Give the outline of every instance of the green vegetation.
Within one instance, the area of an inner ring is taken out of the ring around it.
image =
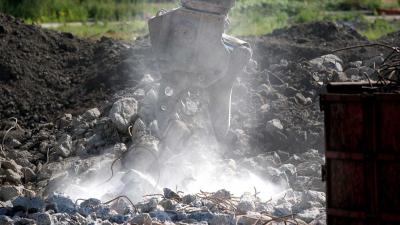
[[[359,11],[367,9],[373,12],[378,8],[383,7],[400,7],[400,3],[395,1],[367,0],[308,0],[304,1],[286,0],[279,1],[269,0],[238,0],[237,6],[231,14],[231,25],[230,32],[236,35],[259,35],[271,32],[275,29],[299,23],[312,22],[317,20],[350,22],[354,24],[361,33],[371,39],[375,39],[384,34],[400,29],[400,22],[389,22],[383,19],[371,20],[367,20],[365,15]]]
[[[43,23],[59,23],[54,29],[73,33],[80,36],[97,38],[104,35],[116,38],[131,39],[147,32],[146,20],[157,13],[161,9],[170,9],[179,5],[179,0],[0,0],[0,11],[5,12],[24,19],[28,22]],[[359,10],[370,10],[374,12],[379,7],[400,7],[400,1],[376,0],[307,0],[303,1],[297,0],[237,0],[236,6],[230,14],[231,25],[228,32],[237,35],[261,35],[270,32],[275,29],[295,24],[319,20],[336,21],[344,21],[352,23],[366,36],[373,39],[392,31],[400,29],[400,22],[389,22],[383,19],[373,20],[368,19]],[[70,22],[81,22],[80,27]]]
[[[15,16],[23,18],[27,20],[38,22],[63,22],[86,21],[89,19],[97,21],[111,21],[130,20],[138,16],[143,14],[143,12],[156,13],[158,9],[166,6],[170,6],[172,1],[160,1],[138,0],[0,0],[0,11],[11,14]]]

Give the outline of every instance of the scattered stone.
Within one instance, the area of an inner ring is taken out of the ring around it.
[[[128,127],[137,113],[138,106],[137,105],[137,101],[133,98],[124,98],[115,102],[112,107],[109,113],[109,117],[120,132],[125,133],[129,132],[128,131]]]
[[[343,66],[342,68],[343,61],[337,56],[332,54],[328,54],[312,60],[310,60],[310,63],[316,70],[321,71],[332,70],[338,72],[343,72]]]
[[[255,206],[254,202],[251,198],[247,196],[248,197],[243,198],[243,196],[241,200],[238,204],[237,207],[237,212],[241,214],[246,214],[255,210]]]
[[[3,185],[1,186],[0,187],[0,200],[2,201],[6,201],[10,200],[15,197],[22,195],[22,187],[20,186],[7,185]]]
[[[377,68],[378,66],[384,62],[384,57],[382,55],[378,55],[380,56],[377,56],[363,62],[363,65],[367,67],[373,68]]]
[[[18,185],[22,184],[21,180],[22,176],[18,173],[13,170],[9,169],[8,168],[5,172],[5,176],[6,180],[14,184],[18,184]]]
[[[306,209],[296,214],[298,217],[308,223],[309,223],[315,219],[319,214],[320,216],[321,210],[318,208],[314,207],[312,208]]]
[[[13,207],[17,209],[22,209],[22,210],[34,213],[37,212],[43,212],[45,208],[45,204],[43,200],[39,197],[26,197],[20,196],[12,200]]]
[[[61,194],[55,193],[52,196],[47,199],[47,201],[52,203],[53,205],[54,203],[54,210],[58,213],[65,213],[72,214],[77,211],[76,210],[75,204],[73,203],[71,199]]]
[[[292,213],[292,205],[289,203],[285,203],[275,206],[274,207],[274,215],[282,216],[287,215],[291,215]]]
[[[101,113],[98,108],[95,108],[91,109],[87,111],[81,116],[84,121],[89,122],[99,118],[101,114]]]
[[[349,65],[351,68],[358,68],[362,66],[363,62],[361,61],[353,61],[355,62],[350,62]]]
[[[0,224],[5,225],[14,225],[14,221],[9,217],[4,215],[0,215]]]
[[[65,158],[69,156],[71,156],[70,155],[72,151],[72,138],[71,136],[67,134],[63,134],[59,139],[55,148],[58,155],[59,155]]]
[[[168,213],[164,211],[158,210],[156,210],[149,213],[149,214],[151,217],[152,218],[162,222],[169,221],[171,221],[171,219]]]
[[[131,219],[130,222],[131,224],[144,225],[152,225],[152,220],[149,214],[148,213],[144,213],[144,214],[139,215]]]
[[[24,181],[27,182],[31,182],[36,180],[36,174],[33,170],[28,167],[25,167],[21,169],[22,173],[24,177]]]
[[[35,220],[37,225],[52,225],[53,223],[53,222],[52,218],[50,214],[46,212],[42,213],[38,213],[30,214],[29,217],[30,218]]]
[[[267,130],[270,134],[274,134],[277,131],[281,131],[283,130],[283,126],[280,120],[278,119],[274,119],[269,121],[268,120],[266,127],[266,132]]]
[[[219,214],[217,214],[210,220],[209,225],[231,225],[235,224],[235,220],[233,216],[234,215]]]

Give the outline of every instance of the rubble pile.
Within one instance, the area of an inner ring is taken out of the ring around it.
[[[328,47],[311,49],[312,42],[298,40],[296,46],[307,45],[307,49],[314,52],[314,57],[296,61],[292,56],[296,54],[290,46],[271,62],[261,58],[272,56],[261,52],[269,46],[265,38],[261,41],[254,38],[255,46],[265,45],[256,49],[256,58],[260,65],[247,67],[245,72],[239,76],[233,87],[231,129],[224,143],[220,143],[221,158],[214,161],[200,152],[188,152],[201,160],[215,164],[220,171],[231,171],[234,175],[239,171],[247,171],[279,187],[280,191],[271,195],[271,200],[258,197],[269,190],[255,188],[234,197],[228,190],[213,190],[214,192],[183,193],[178,189],[160,189],[163,180],[174,179],[164,175],[160,160],[158,155],[162,141],[157,138],[157,127],[152,113],[157,101],[160,76],[152,62],[147,38],[141,39],[131,45],[107,39],[94,43],[22,23],[10,17],[1,15],[0,44],[10,49],[0,53],[0,90],[6,97],[0,101],[1,112],[0,193],[0,224],[216,224],[285,224],[325,224],[325,200],[324,185],[321,180],[320,164],[324,164],[323,151],[323,118],[319,109],[318,96],[329,81],[366,80],[365,73],[373,80],[375,66],[384,60],[384,52],[371,51],[353,60],[359,50],[353,50],[348,56],[328,54]],[[11,55],[12,51],[38,46],[14,43],[8,35],[19,35],[21,40],[29,40],[38,35],[51,44],[44,48],[22,50],[27,53]],[[10,65],[17,59],[30,65],[27,58],[34,58],[35,51],[41,52],[44,58],[55,60],[51,66],[35,62],[36,67],[25,67],[20,71]],[[327,38],[332,31],[334,37],[350,43],[366,40],[352,31],[338,37],[340,28],[328,23]],[[65,47],[49,48],[52,43],[61,43],[62,38],[71,39],[76,49]],[[93,195],[83,199],[64,195],[64,191],[72,193],[89,193]],[[143,167],[153,168],[151,179],[138,172]],[[318,34],[311,32],[306,40],[318,41]],[[74,60],[65,55],[66,50],[88,55],[70,55]],[[112,184],[113,192],[97,193],[98,189],[107,189]],[[57,79],[64,76],[68,81],[64,87]],[[287,32],[298,32],[302,30],[295,27]],[[46,77],[45,69],[55,77]],[[276,35],[285,34],[282,30],[272,35]],[[29,30],[26,35],[18,33]],[[19,119],[5,119],[12,116]],[[318,27],[327,25],[308,25]],[[51,104],[62,104],[56,107]]]

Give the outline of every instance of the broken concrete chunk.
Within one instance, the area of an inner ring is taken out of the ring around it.
[[[338,72],[343,72],[343,66],[342,68],[343,61],[337,56],[332,54],[328,54],[314,59],[309,61],[309,63],[313,66],[315,70],[320,71],[332,70]]]
[[[56,149],[57,154],[65,158],[69,156],[71,156],[70,155],[72,151],[72,138],[71,136],[67,134],[63,134],[59,139],[57,142]]]
[[[140,215],[139,215],[130,220],[131,225],[132,224],[143,225],[152,225],[152,220],[149,214],[145,213]]]
[[[7,185],[3,185],[1,186],[0,187],[0,200],[2,201],[6,201],[10,200],[15,197],[22,195],[22,187],[20,186]]]
[[[101,114],[101,113],[98,108],[93,108],[88,110],[83,114],[81,115],[83,116],[81,116],[84,121],[89,122],[99,118]]]
[[[43,212],[45,207],[45,204],[43,200],[39,197],[24,197],[20,196],[12,200],[13,207],[18,209],[22,209],[31,212]]]
[[[44,213],[36,213],[29,215],[29,219],[30,218],[35,220],[37,225],[51,225],[53,224],[53,220],[50,214],[46,212],[42,212]]]
[[[284,127],[283,126],[280,120],[278,119],[273,119],[269,121],[268,120],[266,127],[266,131],[271,134],[272,134],[278,131],[282,131]]]
[[[126,133],[128,132],[128,128],[133,119],[136,115],[138,110],[137,101],[133,98],[124,98],[115,102],[112,107],[109,113],[109,117],[120,132]]]
[[[76,210],[76,209],[75,205],[71,199],[61,194],[55,193],[46,200],[51,203],[54,204],[54,210],[58,213],[66,213],[73,214]]]

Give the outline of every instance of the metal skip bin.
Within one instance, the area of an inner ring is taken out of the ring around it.
[[[326,164],[323,168],[323,176],[326,182],[327,190],[327,215],[328,225],[400,225],[400,93],[385,93],[363,89],[364,83],[330,83],[327,88],[327,93],[321,95],[320,104],[325,116]]]

